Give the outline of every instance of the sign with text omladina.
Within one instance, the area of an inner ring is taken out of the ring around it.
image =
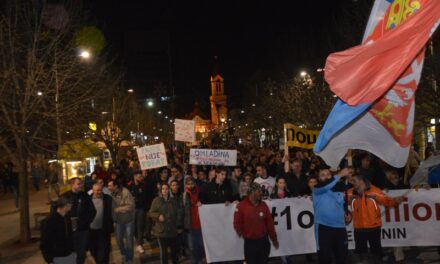
[[[205,165],[228,166],[236,166],[237,162],[237,150],[233,150],[211,149],[190,149],[190,164],[197,165]]]
[[[187,142],[191,142],[191,143],[196,141],[195,128],[195,121],[191,120],[175,119],[175,140],[178,141]]]
[[[157,168],[164,167],[168,165],[167,160],[164,144],[160,142],[160,144],[153,145],[137,148],[137,152],[140,165],[142,170],[152,169]]]

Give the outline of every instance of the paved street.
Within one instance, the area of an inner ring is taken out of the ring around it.
[[[48,212],[48,206],[46,205],[47,197],[47,189],[44,188],[38,192],[32,190],[30,196],[31,224],[34,240],[27,245],[22,245],[18,243],[19,223],[19,215],[14,206],[14,202],[12,194],[0,194],[0,264],[6,263],[11,264],[34,264],[45,263],[38,248],[38,240],[39,234],[35,227],[34,214],[39,213]],[[437,249],[433,247],[427,248],[411,248],[405,249],[407,259],[406,263],[440,263],[440,256],[437,252]],[[159,263],[159,250],[155,242],[146,245],[147,253],[140,256],[136,252],[135,257],[135,263],[150,263],[152,264]],[[122,263],[120,254],[117,248],[115,239],[113,237],[112,242],[112,252],[111,259],[112,263]],[[304,256],[294,256],[294,263],[316,263],[314,262],[307,262]],[[91,264],[95,262],[89,256],[86,262]],[[183,258],[181,263],[188,264],[190,260]],[[273,259],[270,263],[280,263],[279,259]],[[387,255],[391,256],[390,250],[387,250]],[[312,258],[316,261],[316,255]],[[393,263],[391,260],[385,263]],[[350,263],[356,263],[354,260]]]

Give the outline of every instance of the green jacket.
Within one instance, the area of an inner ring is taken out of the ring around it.
[[[161,196],[157,196],[153,201],[149,211],[148,216],[153,219],[154,223],[152,231],[155,236],[161,238],[170,238],[178,236],[177,229],[183,229],[183,209],[182,204],[178,202],[176,198],[172,197],[166,200]],[[159,216],[164,214],[165,222],[159,222]]]

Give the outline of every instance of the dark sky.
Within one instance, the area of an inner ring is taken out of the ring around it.
[[[331,52],[349,47],[359,42],[372,2],[368,0],[297,1],[257,0],[248,1],[232,0],[198,0],[194,1],[174,0],[139,1],[127,0],[95,0],[93,12],[98,19],[98,23],[105,33],[109,49],[119,58],[120,64],[126,75],[126,84],[136,89],[138,95],[142,97],[157,96],[158,82],[168,84],[171,64],[172,78],[178,101],[178,113],[185,113],[191,111],[194,100],[198,98],[208,113],[209,79],[213,69],[214,56],[218,56],[221,73],[225,79],[225,87],[231,106],[239,108],[242,97],[247,96],[244,92],[246,85],[253,76],[260,75],[276,77],[280,72],[291,73],[305,69],[311,72],[324,65],[326,56]],[[168,91],[162,90],[161,94],[166,95]]]

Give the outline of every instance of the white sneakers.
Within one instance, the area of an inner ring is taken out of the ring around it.
[[[145,251],[142,245],[138,245],[136,248],[136,251],[141,254],[144,254],[145,252]]]

